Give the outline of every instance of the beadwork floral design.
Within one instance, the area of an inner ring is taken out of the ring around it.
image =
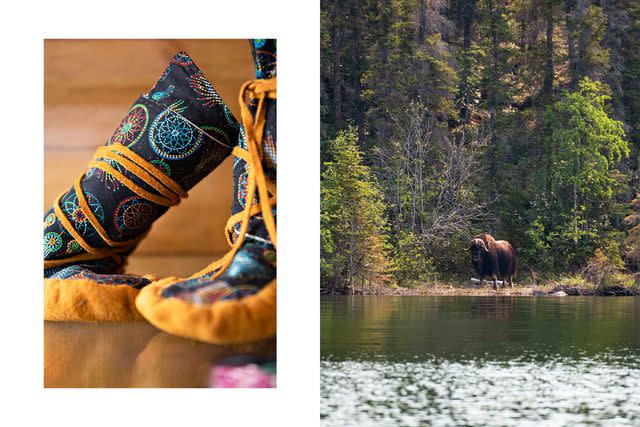
[[[118,143],[130,147],[137,143],[146,129],[149,119],[149,115],[147,107],[142,104],[136,104],[131,108],[129,112],[121,122],[113,134],[108,144]]]
[[[84,237],[89,237],[97,234],[95,229],[81,208],[79,204],[77,195],[74,192],[63,197],[62,204],[62,209],[74,226],[75,229]],[[86,191],[84,194],[86,201],[94,215],[102,225],[104,221],[104,212],[102,207],[96,196]]]
[[[173,160],[183,159],[194,153],[202,143],[204,135],[200,132],[185,119],[171,110],[167,109],[158,115],[153,123],[149,133],[149,138],[150,144],[154,151],[161,157]]]
[[[56,217],[54,213],[50,213],[50,214],[46,216],[44,223],[44,228],[46,228],[54,224]]]
[[[83,249],[82,248],[79,243],[75,240],[71,240],[67,243],[66,252],[67,254],[71,254],[79,252]]]
[[[44,255],[45,257],[51,253],[57,252],[62,246],[62,238],[59,233],[54,232],[50,232],[44,235]]]
[[[130,237],[146,229],[151,222],[155,209],[153,205],[142,197],[132,196],[121,201],[116,208],[114,214],[114,223],[119,235],[123,238]]]

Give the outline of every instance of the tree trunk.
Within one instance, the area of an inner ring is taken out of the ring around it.
[[[577,57],[577,46],[575,36],[575,24],[574,17],[571,15],[574,10],[576,4],[576,0],[565,0],[565,15],[567,35],[567,45],[568,51],[569,69],[572,88],[576,88],[578,79],[577,71],[576,67],[578,58]]]
[[[553,52],[554,48],[553,35],[553,27],[554,23],[553,16],[553,11],[549,4],[546,16],[546,61],[545,74],[543,88],[543,93],[549,96],[552,94],[554,79],[554,71]]]
[[[491,75],[491,79],[489,91],[489,109],[491,114],[494,116],[497,102],[497,93],[496,89],[498,82],[498,65],[499,57],[497,31],[496,15],[497,11],[494,5],[493,0],[489,0],[489,9],[491,17],[490,20],[491,46],[491,56],[492,60]]]
[[[420,5],[419,19],[418,26],[418,31],[417,38],[418,46],[420,46],[424,43],[426,36],[426,27],[427,5],[427,0],[421,0]]]
[[[341,46],[341,40],[340,25],[338,25],[338,17],[340,13],[339,6],[340,2],[338,0],[334,9],[333,45],[333,65],[334,97],[334,111],[337,129],[342,129],[341,95],[342,89],[341,62],[340,54]]]
[[[463,49],[468,50],[471,48],[472,36],[472,29],[473,19],[475,12],[476,0],[469,0],[465,5],[465,11],[463,11]]]
[[[490,165],[489,171],[491,187],[489,194],[490,200],[494,200],[497,194],[495,182],[497,173],[496,160],[497,139],[494,127],[496,121],[497,107],[498,102],[497,98],[498,76],[498,64],[499,58],[497,28],[497,10],[493,0],[489,0],[488,4],[490,16],[491,52],[492,63],[491,66],[491,74],[489,86],[488,107],[491,125],[490,130],[490,147],[489,151]]]
[[[467,65],[471,64],[468,57],[471,48],[472,40],[472,29],[473,19],[475,12],[476,0],[468,0],[467,2],[463,2],[462,5],[463,10],[460,11],[463,31],[463,43],[462,47],[467,61]],[[471,98],[470,93],[471,89],[468,82],[472,70],[468,69],[464,74],[461,86],[464,92],[462,106],[460,111],[460,115],[465,126],[469,120],[469,106],[471,102]]]

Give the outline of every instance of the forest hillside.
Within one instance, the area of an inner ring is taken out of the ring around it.
[[[325,293],[372,292],[383,287],[413,287],[452,277],[469,279],[472,273],[468,249],[470,239],[482,231],[512,242],[520,259],[519,282],[536,278],[567,277],[574,281],[634,283],[640,263],[640,196],[639,192],[640,117],[640,3],[633,0],[333,0],[322,0],[321,67],[321,203],[321,288]]]

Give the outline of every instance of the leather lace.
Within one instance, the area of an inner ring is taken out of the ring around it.
[[[250,219],[257,215],[261,215],[273,246],[277,249],[276,224],[272,210],[277,204],[275,183],[267,177],[262,166],[262,140],[266,119],[265,99],[277,99],[276,78],[248,81],[242,86],[239,97],[243,124],[247,138],[247,151],[237,146],[233,150],[234,155],[246,161],[248,166],[247,193],[244,210],[230,217],[225,228],[227,239],[232,248],[226,255],[204,270],[217,269],[213,279],[222,274],[232,262],[236,253],[245,241]],[[113,176],[137,195],[160,205],[169,207],[177,205],[187,194],[180,186],[152,164],[121,144],[111,144],[97,149],[87,168],[98,168]],[[54,203],[54,211],[62,225],[86,252],[72,257],[56,260],[44,260],[45,269],[81,261],[86,261],[110,257],[120,264],[123,260],[122,253],[126,253],[135,247],[146,235],[145,233],[127,241],[115,241],[111,239],[89,207],[81,187],[81,182],[85,175],[86,170],[75,181],[74,188],[82,212],[106,244],[107,248],[96,248],[88,244],[75,229],[60,207],[60,201],[66,192],[61,194]],[[111,165],[110,161],[115,161],[157,191],[160,194],[155,194],[138,185]],[[248,107],[248,99],[257,99],[258,103],[254,119]],[[234,242],[231,237],[237,224],[240,224],[240,229]],[[258,194],[258,204],[254,204],[256,189]]]
[[[272,244],[277,250],[276,229],[276,223],[272,210],[277,204],[275,183],[265,174],[262,163],[262,140],[266,119],[266,99],[277,99],[277,82],[276,78],[247,81],[241,88],[239,98],[242,120],[246,135],[247,150],[236,146],[233,151],[234,155],[244,160],[248,166],[247,193],[244,210],[230,217],[225,228],[227,240],[232,247],[225,256],[202,271],[192,275],[195,277],[206,273],[212,270],[217,270],[210,278],[214,279],[220,276],[231,264],[237,251],[242,247],[246,237],[250,220],[254,216],[261,215]],[[254,118],[248,107],[249,99],[257,99],[258,103]],[[234,242],[232,238],[236,224],[240,224],[240,229]],[[258,194],[258,204],[254,204],[256,189]]]
[[[75,256],[61,259],[44,261],[44,269],[52,268],[71,263],[82,261],[87,261],[111,257],[116,263],[122,263],[123,259],[121,254],[130,251],[148,234],[144,233],[135,238],[123,241],[113,241],[100,223],[89,206],[81,186],[82,181],[88,169],[93,168],[100,169],[111,175],[139,196],[157,204],[168,207],[178,205],[181,199],[188,197],[187,192],[155,166],[122,144],[116,144],[99,147],[94,154],[85,171],[74,181],[74,188],[78,201],[79,206],[84,216],[91,224],[107,246],[103,248],[97,248],[92,246],[78,233],[60,207],[60,202],[66,192],[60,194],[53,204],[55,214],[64,228],[86,252]],[[112,166],[115,162],[156,190],[158,194],[151,192],[137,184]]]

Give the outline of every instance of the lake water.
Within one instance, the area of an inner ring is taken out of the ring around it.
[[[323,297],[321,301],[321,421],[325,426],[422,425],[508,426],[513,425],[640,425],[640,297],[418,297],[356,296],[352,297]]]

